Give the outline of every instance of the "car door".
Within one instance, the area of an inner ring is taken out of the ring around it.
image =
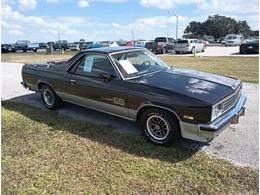
[[[175,44],[175,40],[172,38],[168,38],[169,43],[168,44],[168,49],[171,51],[175,50],[174,49]]]
[[[201,52],[202,50],[202,45],[200,40],[195,39],[194,41],[194,45],[196,49],[197,52]]]
[[[68,98],[70,102],[95,109],[101,111],[124,117],[128,117],[128,111],[126,91],[125,84],[116,71],[113,65],[107,55],[103,54],[86,54],[81,57],[70,71],[71,75],[70,86],[70,94]]]
[[[198,40],[198,44],[199,46],[200,52],[202,52],[204,47],[204,43],[200,40]]]

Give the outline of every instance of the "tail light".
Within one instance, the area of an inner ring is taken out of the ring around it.
[[[157,43],[157,49],[160,49],[160,45],[161,44]]]

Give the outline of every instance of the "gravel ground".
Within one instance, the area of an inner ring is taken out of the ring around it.
[[[209,46],[208,48],[207,46],[205,52],[201,53],[197,53],[197,56],[231,56],[248,57],[253,57],[260,56],[257,54],[253,54],[241,55],[239,52],[239,48],[238,46],[234,47],[227,47],[221,46],[223,47],[217,46]],[[183,56],[192,56],[192,54],[181,54],[169,53],[166,55]]]
[[[183,144],[190,148],[194,148],[200,147],[208,153],[215,156],[229,160],[237,164],[251,167],[259,169],[258,157],[259,155],[258,151],[259,143],[258,144],[259,128],[258,120],[259,113],[258,109],[259,105],[259,99],[258,92],[259,88],[257,84],[244,83],[243,87],[243,91],[247,96],[248,98],[246,106],[246,115],[240,118],[240,121],[238,125],[232,125],[224,131],[210,143],[206,145],[190,141],[184,141]],[[2,62],[2,79],[1,98],[5,100],[10,99],[14,101],[21,102],[44,109],[41,103],[39,94],[26,90],[20,84],[21,80],[21,70],[22,64]],[[129,133],[133,133],[137,135],[141,135],[141,132],[136,124],[129,121],[91,110],[70,104],[67,104],[59,110],[59,113],[72,117],[76,119],[83,120],[94,123],[111,126],[121,131]]]

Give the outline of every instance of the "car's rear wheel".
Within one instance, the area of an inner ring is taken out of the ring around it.
[[[62,102],[60,98],[58,97],[52,88],[47,85],[45,85],[41,87],[41,93],[42,101],[45,107],[51,110],[52,110],[56,109],[60,107]]]
[[[155,144],[165,146],[173,144],[175,140],[177,140],[180,136],[179,120],[171,113],[168,111],[162,109],[152,108],[147,110],[142,114],[141,121],[142,128],[148,140]]]
[[[165,54],[167,52],[165,47],[163,47],[162,50],[162,54]]]

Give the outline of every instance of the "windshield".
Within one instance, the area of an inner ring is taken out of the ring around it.
[[[233,39],[237,39],[237,36],[229,36],[228,35],[227,40]]]
[[[30,41],[22,40],[18,40],[17,43],[20,44],[28,44],[29,42]]]
[[[142,75],[145,74],[168,68],[168,65],[166,64],[161,60],[153,54],[151,52],[143,50],[137,50],[139,51],[124,52],[112,55],[113,60],[115,61],[118,67],[125,78],[129,78]]]

